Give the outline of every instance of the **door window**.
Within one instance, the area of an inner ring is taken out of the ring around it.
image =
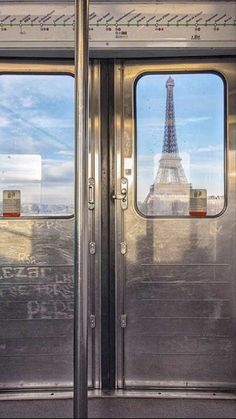
[[[0,175],[0,213],[10,215],[13,208],[17,206],[18,215],[34,216],[38,215],[51,216],[64,216],[73,214],[73,183],[74,161],[74,79],[71,75],[53,74],[49,75],[43,74],[1,74],[0,79]],[[17,202],[7,198],[13,194],[17,198]],[[12,211],[14,215],[16,210]]]
[[[223,211],[225,204],[225,182],[224,177],[225,169],[224,158],[225,130],[224,81],[217,73],[143,74],[136,83],[136,149],[137,153],[136,172],[136,195],[138,211],[147,217],[152,216],[215,216]]]

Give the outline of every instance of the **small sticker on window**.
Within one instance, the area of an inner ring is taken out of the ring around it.
[[[207,214],[207,190],[205,189],[190,189],[190,213],[189,211],[190,216],[206,216]]]
[[[20,190],[4,190],[3,193],[3,216],[6,217],[18,217],[20,216],[21,208],[21,194]]]

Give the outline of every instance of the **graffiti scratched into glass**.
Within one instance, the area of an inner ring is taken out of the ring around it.
[[[144,216],[215,216],[223,210],[225,201],[224,174],[225,130],[224,123],[224,80],[216,73],[188,73],[186,74],[147,74],[138,79],[136,86],[136,123],[137,177],[136,181],[137,189],[137,208]]]

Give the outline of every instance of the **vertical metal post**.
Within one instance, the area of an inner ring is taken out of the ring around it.
[[[88,236],[87,232],[88,224],[88,200],[87,193],[88,171],[88,72],[89,68],[88,39],[88,16],[89,0],[75,0],[75,17],[76,25],[75,32],[75,68],[76,72],[75,83],[76,94],[75,119],[75,134],[76,138],[75,153],[75,230],[74,261],[75,306],[74,317],[74,418],[87,418],[88,412],[87,377],[87,335],[88,321],[87,308],[88,286],[87,268],[88,252]]]

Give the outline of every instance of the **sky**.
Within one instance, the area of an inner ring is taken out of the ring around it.
[[[56,203],[69,205],[73,204],[73,176],[74,142],[74,78],[69,75],[1,75],[0,76],[0,189],[22,189],[22,200],[26,203],[31,202],[45,204]]]
[[[73,205],[74,117],[74,78],[69,75],[14,75],[0,74],[0,195],[3,189],[22,189],[22,201],[46,204],[57,204]],[[206,188],[209,195],[223,195],[223,175],[224,111],[223,104],[224,88],[222,79],[217,74],[200,74],[161,74],[145,75],[139,79],[136,87],[137,133],[137,181],[138,201],[144,200],[155,178],[163,144],[166,100],[166,80],[171,75],[175,82],[174,96],[178,147],[186,175],[193,188]]]
[[[151,185],[155,179],[162,150],[164,134],[166,99],[166,81],[170,75],[175,81],[174,94],[176,128],[178,147],[186,175],[193,188],[207,189],[208,195],[223,195],[224,189],[223,169],[224,155],[224,84],[220,76],[212,73],[184,74],[173,74],[152,74],[142,76],[137,83],[136,88],[137,165],[137,199],[142,202],[145,198]]]

